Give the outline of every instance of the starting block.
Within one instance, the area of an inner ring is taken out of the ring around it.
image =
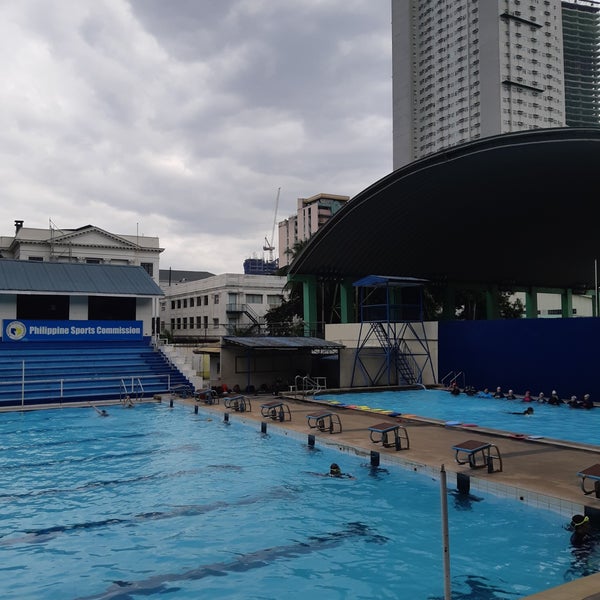
[[[225,398],[224,403],[225,408],[231,409],[237,412],[242,412],[251,411],[251,404],[249,399],[242,395],[238,395]]]
[[[342,425],[339,416],[335,413],[325,411],[323,412],[307,415],[307,420],[309,428],[315,428],[322,432],[327,431],[331,434],[338,432],[341,433],[342,429]]]
[[[397,450],[403,449],[403,443],[404,445],[404,449],[408,449],[410,445],[409,442],[408,432],[405,427],[391,423],[384,422],[372,426],[367,429],[370,431],[370,438],[373,443],[381,443],[383,447],[389,448],[393,447]]]
[[[498,447],[494,444],[477,440],[468,440],[452,447],[455,452],[455,459],[458,464],[468,464],[472,468],[478,468],[487,467],[489,473],[503,470],[502,459]],[[496,469],[493,461],[498,461],[498,466]]]
[[[291,421],[291,413],[288,405],[283,402],[279,401],[273,401],[271,402],[265,403],[260,406],[261,410],[261,415],[275,420],[284,421],[286,420]]]
[[[600,498],[600,464],[597,463],[577,473],[577,476],[581,478],[581,489],[585,495],[595,494],[596,498]],[[586,479],[594,480],[594,485],[592,489],[587,490],[585,484]]]

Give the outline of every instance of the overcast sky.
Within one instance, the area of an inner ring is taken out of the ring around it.
[[[0,35],[2,70],[0,105],[1,235],[13,235],[15,218],[23,220],[26,227],[69,229],[91,224],[115,233],[159,236],[162,268],[242,273],[245,257],[263,257],[263,242],[272,236],[277,190],[281,188],[277,222],[296,213],[297,198],[326,193],[353,196],[392,170],[391,69],[391,19],[388,0],[22,0],[0,2]]]

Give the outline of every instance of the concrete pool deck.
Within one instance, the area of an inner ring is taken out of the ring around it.
[[[459,426],[447,427],[444,423],[417,417],[391,417],[380,413],[336,407],[331,405],[285,395],[277,396],[246,396],[250,401],[251,410],[239,412],[225,406],[223,397],[218,404],[208,405],[200,401],[198,405],[201,410],[217,413],[224,419],[225,412],[232,421],[237,419],[247,422],[266,423],[267,431],[269,427],[292,431],[296,436],[314,435],[315,446],[326,445],[345,451],[354,450],[369,456],[372,450],[379,453],[382,461],[393,461],[418,471],[440,471],[442,464],[449,476],[468,475],[471,488],[511,497],[540,508],[554,510],[564,515],[566,524],[572,514],[583,513],[600,516],[600,500],[593,494],[584,496],[577,473],[590,466],[600,462],[600,447],[565,443],[547,438],[537,439],[518,438],[492,429]],[[453,447],[473,438],[496,445],[502,456],[503,470],[489,473],[487,468],[474,469],[456,462]],[[600,600],[600,573],[523,598],[529,600]],[[369,428],[382,423],[388,423],[405,427],[409,438],[409,448],[398,450],[371,441]],[[332,433],[309,427],[307,417],[324,411],[339,415],[343,431]],[[274,401],[283,402],[289,409],[289,420],[281,421],[262,416],[260,406]],[[175,399],[193,405],[194,399]]]

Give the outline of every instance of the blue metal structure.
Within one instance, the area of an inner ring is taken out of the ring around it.
[[[379,276],[371,275],[356,281],[353,285],[358,288],[360,319],[360,328],[355,355],[350,387],[383,385],[392,386],[422,384],[424,370],[430,367],[435,378],[423,316],[423,286],[428,280],[409,277]]]

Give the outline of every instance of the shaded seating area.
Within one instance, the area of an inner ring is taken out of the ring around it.
[[[291,421],[291,413],[288,405],[281,401],[270,401],[272,402],[262,403],[260,407],[262,416],[270,419],[281,421]]]
[[[138,341],[112,342],[52,342],[0,343],[0,407],[32,406],[50,404],[120,400],[127,395],[137,401],[177,389],[187,389],[193,392],[193,387],[186,377],[159,351],[153,348],[148,337]]]
[[[474,469],[487,467],[489,473],[503,470],[503,466],[500,451],[496,445],[491,443],[477,440],[468,440],[451,447],[455,452],[455,459],[458,464],[467,464]]]
[[[329,432],[330,434],[342,432],[342,424],[338,414],[326,411],[316,413],[307,415],[307,422],[310,429],[317,429],[322,432]]]
[[[581,489],[585,495],[595,494],[596,498],[600,498],[600,464],[597,463],[577,473],[577,475],[581,480]],[[586,488],[586,479],[593,480],[593,487],[589,489]]]
[[[408,432],[406,428],[400,425],[394,423],[382,422],[381,423],[368,427],[370,439],[373,443],[381,443],[384,448],[394,448],[398,451],[402,449],[408,449],[410,445]]]

